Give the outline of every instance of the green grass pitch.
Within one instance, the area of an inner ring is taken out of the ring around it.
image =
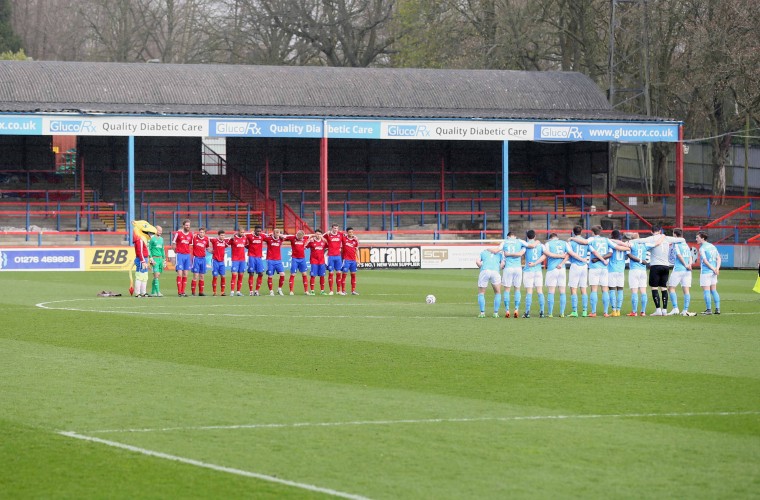
[[[721,316],[706,317],[538,319],[536,299],[532,319],[476,319],[476,271],[374,271],[359,272],[359,296],[176,297],[172,272],[161,279],[165,298],[96,298],[98,290],[127,290],[127,273],[0,273],[0,498],[371,498],[375,499],[464,498],[758,498],[760,488],[760,295],[752,293],[755,271],[725,271],[720,275]],[[698,285],[692,292],[692,311],[705,309]],[[437,304],[426,305],[425,295],[436,294]],[[627,290],[623,313],[631,311]]]

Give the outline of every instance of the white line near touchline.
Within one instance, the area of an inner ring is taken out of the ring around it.
[[[163,459],[221,472],[252,478],[314,492],[322,493],[337,497],[355,500],[369,500],[367,497],[300,482],[292,481],[273,476],[219,465],[151,450],[113,441],[102,439],[73,432],[59,432],[58,434],[68,437],[85,441],[97,443],[133,452],[152,457]]]
[[[257,424],[219,425],[176,427],[116,429],[105,429],[84,431],[88,434],[119,433],[141,433],[197,430],[201,431],[214,430],[258,429],[320,427],[360,426],[379,425],[418,424],[451,423],[531,421],[552,420],[614,419],[633,418],[653,418],[657,417],[676,418],[683,418],[707,416],[726,417],[735,416],[760,415],[760,411],[722,411],[720,412],[687,412],[653,413],[603,414],[558,415],[498,416],[450,418],[379,420],[332,422],[269,423]]]

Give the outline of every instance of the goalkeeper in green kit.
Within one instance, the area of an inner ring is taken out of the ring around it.
[[[156,233],[150,240],[148,244],[150,263],[153,270],[153,278],[151,291],[151,295],[155,297],[163,297],[160,288],[159,278],[164,269],[165,257],[165,253],[164,240],[162,236],[162,230],[161,226],[156,226]]]

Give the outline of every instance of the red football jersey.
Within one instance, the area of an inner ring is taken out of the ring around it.
[[[191,247],[193,243],[193,232],[185,232],[181,230],[175,233],[172,243],[175,248],[175,252],[181,254],[191,254]]]
[[[248,257],[263,257],[263,245],[265,234],[261,232],[258,236],[253,233],[246,234],[247,240]]]
[[[357,261],[357,251],[359,244],[359,240],[355,237],[352,238],[347,236],[344,239],[342,254],[342,258],[346,260]]]
[[[210,239],[213,250],[213,260],[219,261],[221,262],[225,260],[226,247],[230,246],[230,239],[215,237]]]
[[[341,251],[343,243],[345,238],[344,234],[340,232],[336,234],[328,233],[323,236],[327,241],[327,250],[328,256],[341,256]]]
[[[267,260],[282,260],[281,255],[281,247],[285,240],[282,236],[275,237],[270,235],[265,235],[264,240],[267,244]]]
[[[246,248],[248,244],[248,239],[246,235],[239,236],[235,235],[229,240],[231,249],[231,259],[234,261],[246,261]]]
[[[310,257],[310,264],[325,264],[325,256],[326,242],[323,240],[310,240],[305,247],[311,250]]]
[[[148,261],[149,255],[147,245],[138,234],[134,234],[133,238],[134,240],[135,256],[139,259],[144,261]]]
[[[193,256],[198,257],[205,257],[207,248],[211,248],[211,243],[209,237],[204,235],[202,238],[199,234],[193,235]]]
[[[291,235],[284,238],[291,243],[292,251],[291,257],[295,259],[301,259],[305,258],[305,247],[309,240],[309,237],[305,236],[301,239],[298,239],[295,235]]]

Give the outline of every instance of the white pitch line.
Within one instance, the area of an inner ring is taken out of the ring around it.
[[[70,299],[66,300],[42,302],[35,304],[36,307],[48,310],[57,310],[75,312],[123,314],[134,314],[138,311],[140,315],[169,316],[175,316],[177,313],[176,309],[171,311],[164,312],[154,311],[147,311],[131,309],[89,309],[78,307],[68,307],[50,306],[56,304],[84,300],[99,300],[97,299]],[[222,317],[267,318],[282,318],[282,313],[274,314],[241,313],[214,313],[210,312],[196,313],[186,312],[182,311],[182,316],[209,317],[215,316]],[[357,315],[353,314],[349,315],[329,314],[318,315],[312,314],[288,314],[292,318],[337,318],[356,319]],[[405,316],[406,319],[420,319],[424,320],[437,319],[449,320],[452,319],[464,319],[460,316],[447,316],[433,315],[431,316]],[[363,314],[359,317],[363,319],[397,319],[399,316],[367,315]],[[300,306],[293,304],[295,307],[303,308],[303,305]],[[192,307],[197,308],[199,304],[196,304]],[[352,303],[352,308],[357,305]]]
[[[707,416],[731,416],[760,415],[760,411],[745,411],[741,412],[698,412],[607,414],[550,415],[509,416],[503,417],[474,417],[419,419],[375,420],[359,421],[280,423],[200,426],[153,428],[109,429],[85,431],[89,434],[120,433],[141,433],[179,431],[232,430],[241,429],[262,429],[357,426],[382,425],[417,424],[450,423],[528,421],[555,420],[608,419],[665,417],[672,418],[681,418]]]
[[[313,485],[279,478],[274,476],[238,469],[178,456],[155,451],[126,444],[72,432],[61,431],[57,434],[76,439],[102,444],[112,447],[126,450],[144,455],[168,460],[212,470],[284,485],[296,488],[343,498],[355,500],[369,500],[367,497]]]

